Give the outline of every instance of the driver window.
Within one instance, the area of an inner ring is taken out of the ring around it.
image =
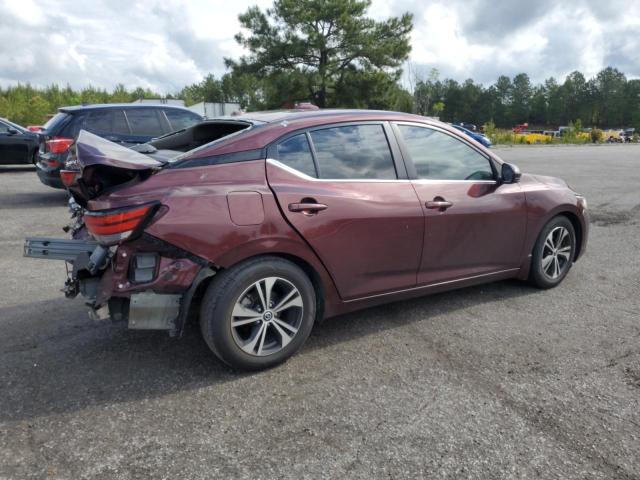
[[[404,125],[398,125],[408,152],[415,166],[418,178],[422,179],[443,180],[494,180],[493,170],[488,159],[461,141],[445,133],[430,128]]]

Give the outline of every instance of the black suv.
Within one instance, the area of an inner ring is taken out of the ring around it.
[[[40,133],[40,142],[36,165],[39,178],[46,185],[56,188],[64,188],[60,178],[60,171],[64,165],[70,150],[81,128],[114,142],[129,145],[145,143],[158,136],[188,127],[202,120],[201,116],[185,108],[164,105],[126,104],[106,104],[102,105],[72,106],[60,108],[57,114],[45,124]]]

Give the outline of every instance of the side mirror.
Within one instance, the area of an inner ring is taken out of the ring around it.
[[[21,133],[18,130],[12,127],[10,127],[7,129],[7,133],[10,135],[15,135]]]
[[[501,170],[501,175],[502,183],[507,184],[511,184],[520,182],[521,177],[521,173],[518,167],[515,165],[507,163],[503,163]]]

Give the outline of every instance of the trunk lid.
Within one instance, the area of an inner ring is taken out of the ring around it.
[[[128,186],[146,179],[155,171],[161,169],[164,163],[127,147],[110,141],[82,129],[78,136],[75,146],[75,154],[71,155],[66,164],[65,170],[72,170],[77,172],[76,182],[69,187],[70,192],[79,204],[86,207],[88,201],[102,194],[111,192],[122,186]]]
[[[163,163],[131,149],[125,146],[117,144],[85,130],[81,130],[76,143],[76,152],[77,160],[81,170],[94,166],[99,165],[121,169],[138,171],[158,168],[162,167]]]

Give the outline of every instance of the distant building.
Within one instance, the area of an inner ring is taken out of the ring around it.
[[[143,99],[138,99],[130,103],[153,104],[162,104],[167,105],[184,107],[185,105],[184,100],[177,99],[157,98],[151,99],[147,99],[141,98]]]
[[[241,108],[239,103],[227,102],[221,103],[202,102],[186,107],[206,118],[213,118],[223,116],[230,116],[240,111]]]

